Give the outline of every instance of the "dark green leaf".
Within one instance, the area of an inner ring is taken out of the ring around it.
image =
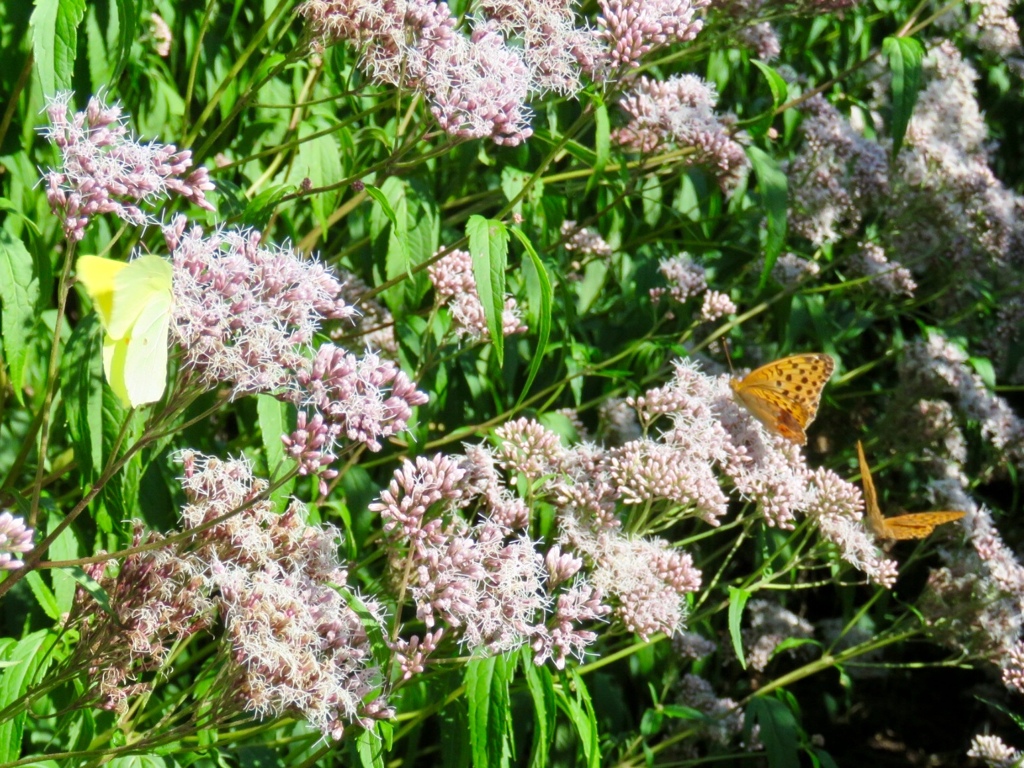
[[[533,663],[532,656],[527,650],[521,654],[524,674],[533,704],[534,724],[533,741],[530,760],[530,768],[545,768],[548,762],[550,747],[554,732],[556,709],[554,685],[551,673],[545,666],[538,666]]]
[[[529,294],[529,310],[537,322],[536,333],[537,345],[532,356],[526,382],[522,388],[517,406],[521,404],[527,395],[545,357],[552,325],[553,291],[546,269],[541,259],[527,237],[520,229],[514,227],[510,230],[522,245],[529,258],[524,267]]]
[[[785,243],[787,224],[788,189],[786,175],[780,170],[775,160],[761,149],[751,146],[746,149],[758,181],[757,185],[766,216],[767,234],[765,245],[765,264],[760,281],[760,288],[766,286],[771,271]]]
[[[756,138],[766,135],[771,126],[776,115],[776,110],[788,100],[788,84],[772,67],[758,60],[750,60],[764,76],[768,84],[772,97],[772,106],[762,114],[752,119],[746,127],[749,133]]]
[[[474,279],[487,321],[492,343],[495,349],[499,366],[503,364],[504,344],[502,317],[504,309],[506,276],[509,236],[507,228],[501,222],[487,219],[473,214],[467,222],[466,229],[473,266]]]
[[[104,408],[104,379],[102,357],[102,331],[97,315],[92,313],[79,322],[66,345],[60,364],[61,395],[64,400],[68,431],[79,467],[88,482],[94,481],[104,463],[103,438]]]
[[[770,768],[799,768],[798,741],[798,725],[790,709],[779,700],[769,696],[756,698],[750,703],[749,708],[756,722],[760,725],[759,736],[765,748]]]
[[[610,136],[610,120],[607,106],[599,103],[595,108],[594,114],[595,122],[595,147],[596,155],[593,169],[587,181],[587,192],[591,191],[599,181],[610,158],[611,147]]]
[[[916,39],[908,37],[887,37],[883,42],[882,48],[890,66],[892,94],[892,115],[890,128],[892,137],[892,157],[896,157],[901,149],[921,86],[922,64],[925,52],[923,47]]]

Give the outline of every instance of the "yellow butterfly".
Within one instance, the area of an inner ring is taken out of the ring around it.
[[[115,392],[126,405],[133,407],[158,401],[163,395],[166,386],[168,351],[168,333],[173,305],[172,282],[173,271],[169,262],[155,255],[145,255],[126,263],[87,254],[79,258],[76,264],[77,277],[94,303],[105,331],[103,359],[106,378]]]
[[[912,513],[887,518],[882,515],[878,504],[877,495],[861,443],[857,441],[858,456],[863,485],[868,524],[878,538],[884,540],[896,540],[919,539],[926,537],[939,525],[961,519],[966,513],[962,511],[943,511]]]
[[[742,405],[771,431],[797,444],[806,444],[805,429],[815,418],[822,391],[834,369],[834,361],[829,355],[816,353],[794,355],[771,362],[754,370],[741,380],[731,379],[730,386]]]

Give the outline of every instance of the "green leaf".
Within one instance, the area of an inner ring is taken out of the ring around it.
[[[788,84],[773,68],[761,61],[754,59],[750,62],[755,65],[765,78],[772,96],[772,106],[762,114],[751,119],[746,127],[750,134],[755,137],[760,137],[766,135],[771,127],[776,115],[776,110],[788,100]]]
[[[760,697],[753,700],[748,706],[751,715],[760,726],[759,736],[765,748],[770,768],[799,768],[798,741],[799,727],[791,710],[778,699],[770,697]]]
[[[37,676],[50,662],[52,658],[47,652],[55,639],[47,630],[41,630],[27,636],[18,642],[3,649],[3,662],[16,662],[13,666],[7,667],[0,678],[0,710],[18,702],[23,702],[25,694],[31,684],[35,682]],[[14,709],[16,713],[0,724],[0,764],[8,764],[21,757],[22,737],[27,711],[27,703],[23,709]]]
[[[365,184],[364,189],[366,193],[380,205],[382,211],[393,227],[398,227],[398,220],[396,214],[384,192],[379,188],[369,184]]]
[[[733,647],[737,657],[742,667],[746,668],[742,639],[741,628],[742,615],[746,603],[752,594],[748,591],[730,586],[729,591],[728,624]]]
[[[300,130],[300,140],[298,158],[289,179],[300,184],[303,178],[309,179],[315,189],[335,186],[344,179],[340,148],[334,135],[322,135],[309,138],[313,128],[305,124]],[[338,196],[337,189],[327,192],[320,192],[309,197],[310,206],[321,229],[321,235],[325,241],[330,227],[328,216]]]
[[[102,359],[102,331],[97,315],[92,313],[79,322],[66,345],[61,361],[59,376],[61,384],[61,395],[64,400],[68,431],[78,464],[84,478],[89,482],[94,481],[104,463],[103,438],[104,406],[104,379]]]
[[[505,299],[505,283],[508,252],[509,232],[503,223],[474,214],[467,222],[466,230],[469,241],[469,249],[472,259],[474,279],[487,321],[492,343],[495,349],[499,366],[503,365],[504,341],[502,321]]]
[[[385,764],[384,758],[385,754],[384,746],[380,737],[373,731],[364,729],[355,739],[355,744],[360,763],[363,768],[384,768]]]
[[[596,155],[593,169],[587,181],[586,191],[589,192],[597,185],[610,158],[611,151],[610,146],[610,120],[607,106],[599,103],[594,110],[595,126],[595,139],[594,137]]]
[[[277,480],[293,465],[293,461],[286,453],[282,437],[291,431],[291,422],[292,406],[269,395],[257,395],[257,413],[266,461],[267,476],[273,481]],[[287,504],[287,499],[293,492],[296,481],[294,475],[289,481],[283,484],[270,495],[276,509],[283,510]]]
[[[0,305],[2,312],[0,319],[4,356],[8,364],[10,383],[19,402],[23,404],[24,377],[33,331],[38,318],[38,305],[40,297],[40,283],[34,259],[22,242],[5,230],[0,229]]]
[[[44,581],[39,571],[31,571],[26,574],[25,579],[37,603],[44,612],[51,620],[56,621],[60,619],[61,611],[57,603],[56,597],[49,587]]]
[[[517,402],[517,408],[526,397],[546,355],[552,324],[553,292],[549,276],[541,259],[528,238],[520,229],[513,227],[510,231],[522,245],[529,258],[524,267],[529,295],[529,308],[536,320],[537,346],[531,358],[528,375]]]
[[[583,679],[575,669],[568,669],[566,673],[566,679],[563,683],[563,690],[557,693],[560,707],[567,714],[579,737],[579,741],[584,757],[584,761],[588,768],[600,768],[601,758],[599,740],[600,729],[588,690]],[[570,689],[575,692],[574,696],[567,695],[565,691]]]
[[[97,603],[104,612],[112,616],[116,616],[109,602],[109,597],[101,585],[93,578],[89,575],[79,566],[72,566],[58,569],[65,573],[86,591]]]
[[[30,21],[33,33],[33,53],[43,95],[52,96],[58,91],[71,89],[78,36],[77,31],[85,15],[86,5],[84,0],[35,0],[35,7]]]
[[[765,264],[758,287],[764,288],[767,284],[770,273],[785,243],[787,227],[787,207],[788,189],[786,176],[779,168],[775,160],[761,149],[751,146],[746,149],[758,181],[757,185],[765,211],[767,227],[767,236],[765,244]]]
[[[58,609],[63,613],[69,613],[73,606],[76,589],[75,580],[65,568],[51,568],[50,573]],[[64,529],[51,544],[48,550],[49,558],[56,561],[69,561],[76,560],[82,556],[81,548],[74,528],[70,526]],[[47,530],[55,530],[65,519],[63,514],[56,510],[51,510],[47,517]]]
[[[133,0],[116,0],[118,25],[117,50],[117,57],[115,62],[114,71],[111,76],[111,82],[115,81],[127,62],[133,44],[137,38],[137,34],[141,4]]]
[[[895,159],[901,149],[921,86],[922,63],[925,52],[923,46],[916,39],[908,37],[888,37],[883,40],[882,50],[888,61],[891,73],[892,101],[892,113],[890,129],[893,143],[891,156]]]
[[[533,703],[534,725],[533,740],[529,765],[533,768],[546,768],[556,723],[556,709],[554,685],[551,673],[546,667],[534,664],[530,652],[524,649],[521,655],[525,679]]]
[[[977,375],[981,378],[986,387],[991,390],[995,388],[997,383],[995,369],[991,361],[987,358],[979,356],[972,356],[968,358],[968,362],[974,370]]]
[[[475,768],[496,768],[508,766],[511,753],[511,728],[509,687],[515,665],[502,656],[474,659],[466,665],[465,680],[472,761]]]

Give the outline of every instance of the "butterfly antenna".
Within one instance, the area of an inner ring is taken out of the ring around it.
[[[735,373],[731,360],[728,338],[723,337],[721,343],[731,375]]]

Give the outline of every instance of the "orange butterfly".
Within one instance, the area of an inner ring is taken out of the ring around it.
[[[878,538],[884,540],[896,540],[919,539],[926,537],[939,525],[961,519],[966,513],[962,511],[943,511],[912,513],[887,518],[882,516],[878,503],[877,495],[861,443],[857,441],[858,456],[863,485],[868,524]]]
[[[822,391],[834,369],[834,361],[829,355],[816,353],[794,355],[771,362],[754,370],[741,380],[731,379],[730,386],[742,405],[771,431],[797,444],[806,444],[805,429],[815,418]]]

